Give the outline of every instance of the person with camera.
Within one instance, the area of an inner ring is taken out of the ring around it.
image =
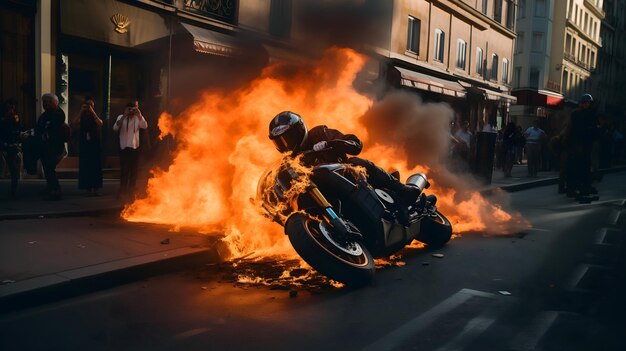
[[[124,113],[118,116],[113,127],[114,131],[119,132],[120,150],[120,187],[118,197],[128,194],[132,196],[134,194],[137,177],[140,140],[140,129],[145,129],[148,127],[147,122],[141,112],[137,101],[132,101],[127,104],[125,108]]]
[[[22,125],[21,127],[20,118],[16,112],[16,101],[10,98],[2,105],[0,117],[0,151],[9,171],[11,180],[11,185],[9,195],[9,199],[16,199],[18,182],[20,175],[21,162],[22,158],[21,139]]]
[[[87,190],[87,196],[99,196],[99,191],[102,187],[102,156],[100,130],[104,122],[99,118],[94,109],[95,105],[95,100],[90,97],[86,97],[79,113],[74,121],[74,127],[80,128],[79,155],[79,171],[78,188]]]

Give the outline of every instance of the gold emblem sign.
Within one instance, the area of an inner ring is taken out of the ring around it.
[[[127,27],[131,24],[130,19],[126,16],[119,13],[116,13],[110,18],[113,23],[115,26],[115,31],[122,34],[129,32]]]

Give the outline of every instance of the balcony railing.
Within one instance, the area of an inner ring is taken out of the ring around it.
[[[188,10],[188,11],[234,24],[237,17],[237,8],[238,0],[184,0],[183,5],[184,10]]]

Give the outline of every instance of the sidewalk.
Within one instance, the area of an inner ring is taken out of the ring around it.
[[[63,199],[59,201],[43,201],[37,194],[45,185],[45,181],[37,179],[21,180],[17,200],[8,201],[6,193],[9,187],[9,181],[2,179],[0,183],[0,313],[21,309],[90,292],[159,274],[182,269],[190,265],[201,265],[220,261],[219,246],[219,236],[200,234],[192,230],[174,233],[170,232],[168,226],[125,222],[118,216],[125,203],[116,199],[118,180],[105,180],[101,197],[87,197],[77,187],[77,180],[61,180]],[[501,171],[494,170],[491,184],[484,187],[480,192],[487,194],[498,188],[509,192],[558,183],[558,172],[539,172],[538,177],[528,177],[526,165],[515,165],[511,177],[505,178]],[[626,169],[622,166],[607,171],[615,172]]]

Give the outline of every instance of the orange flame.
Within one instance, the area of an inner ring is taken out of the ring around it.
[[[177,228],[184,226],[194,227],[206,233],[223,233],[233,255],[237,256],[253,252],[257,255],[295,254],[281,228],[261,215],[258,206],[253,203],[259,178],[269,166],[282,158],[268,139],[268,123],[274,115],[285,110],[295,111],[303,117],[309,127],[322,124],[360,137],[366,146],[363,156],[386,168],[394,166],[407,176],[418,171],[428,173],[432,165],[407,167],[406,152],[393,145],[367,145],[368,133],[360,119],[374,104],[373,100],[356,92],[351,85],[366,59],[352,50],[334,48],[327,51],[323,58],[313,66],[295,68],[278,65],[268,66],[260,76],[246,87],[230,93],[207,91],[200,100],[175,117],[167,113],[160,115],[159,123],[162,138],[169,133],[177,140],[178,148],[172,163],[167,170],[153,170],[147,186],[147,196],[126,206],[121,216],[130,221],[169,224]],[[443,213],[450,217],[456,232],[485,229],[485,220],[478,213],[496,213],[501,224],[512,218],[497,206],[491,204],[476,192],[463,202],[454,201],[455,189],[436,188],[436,179],[431,182]]]

